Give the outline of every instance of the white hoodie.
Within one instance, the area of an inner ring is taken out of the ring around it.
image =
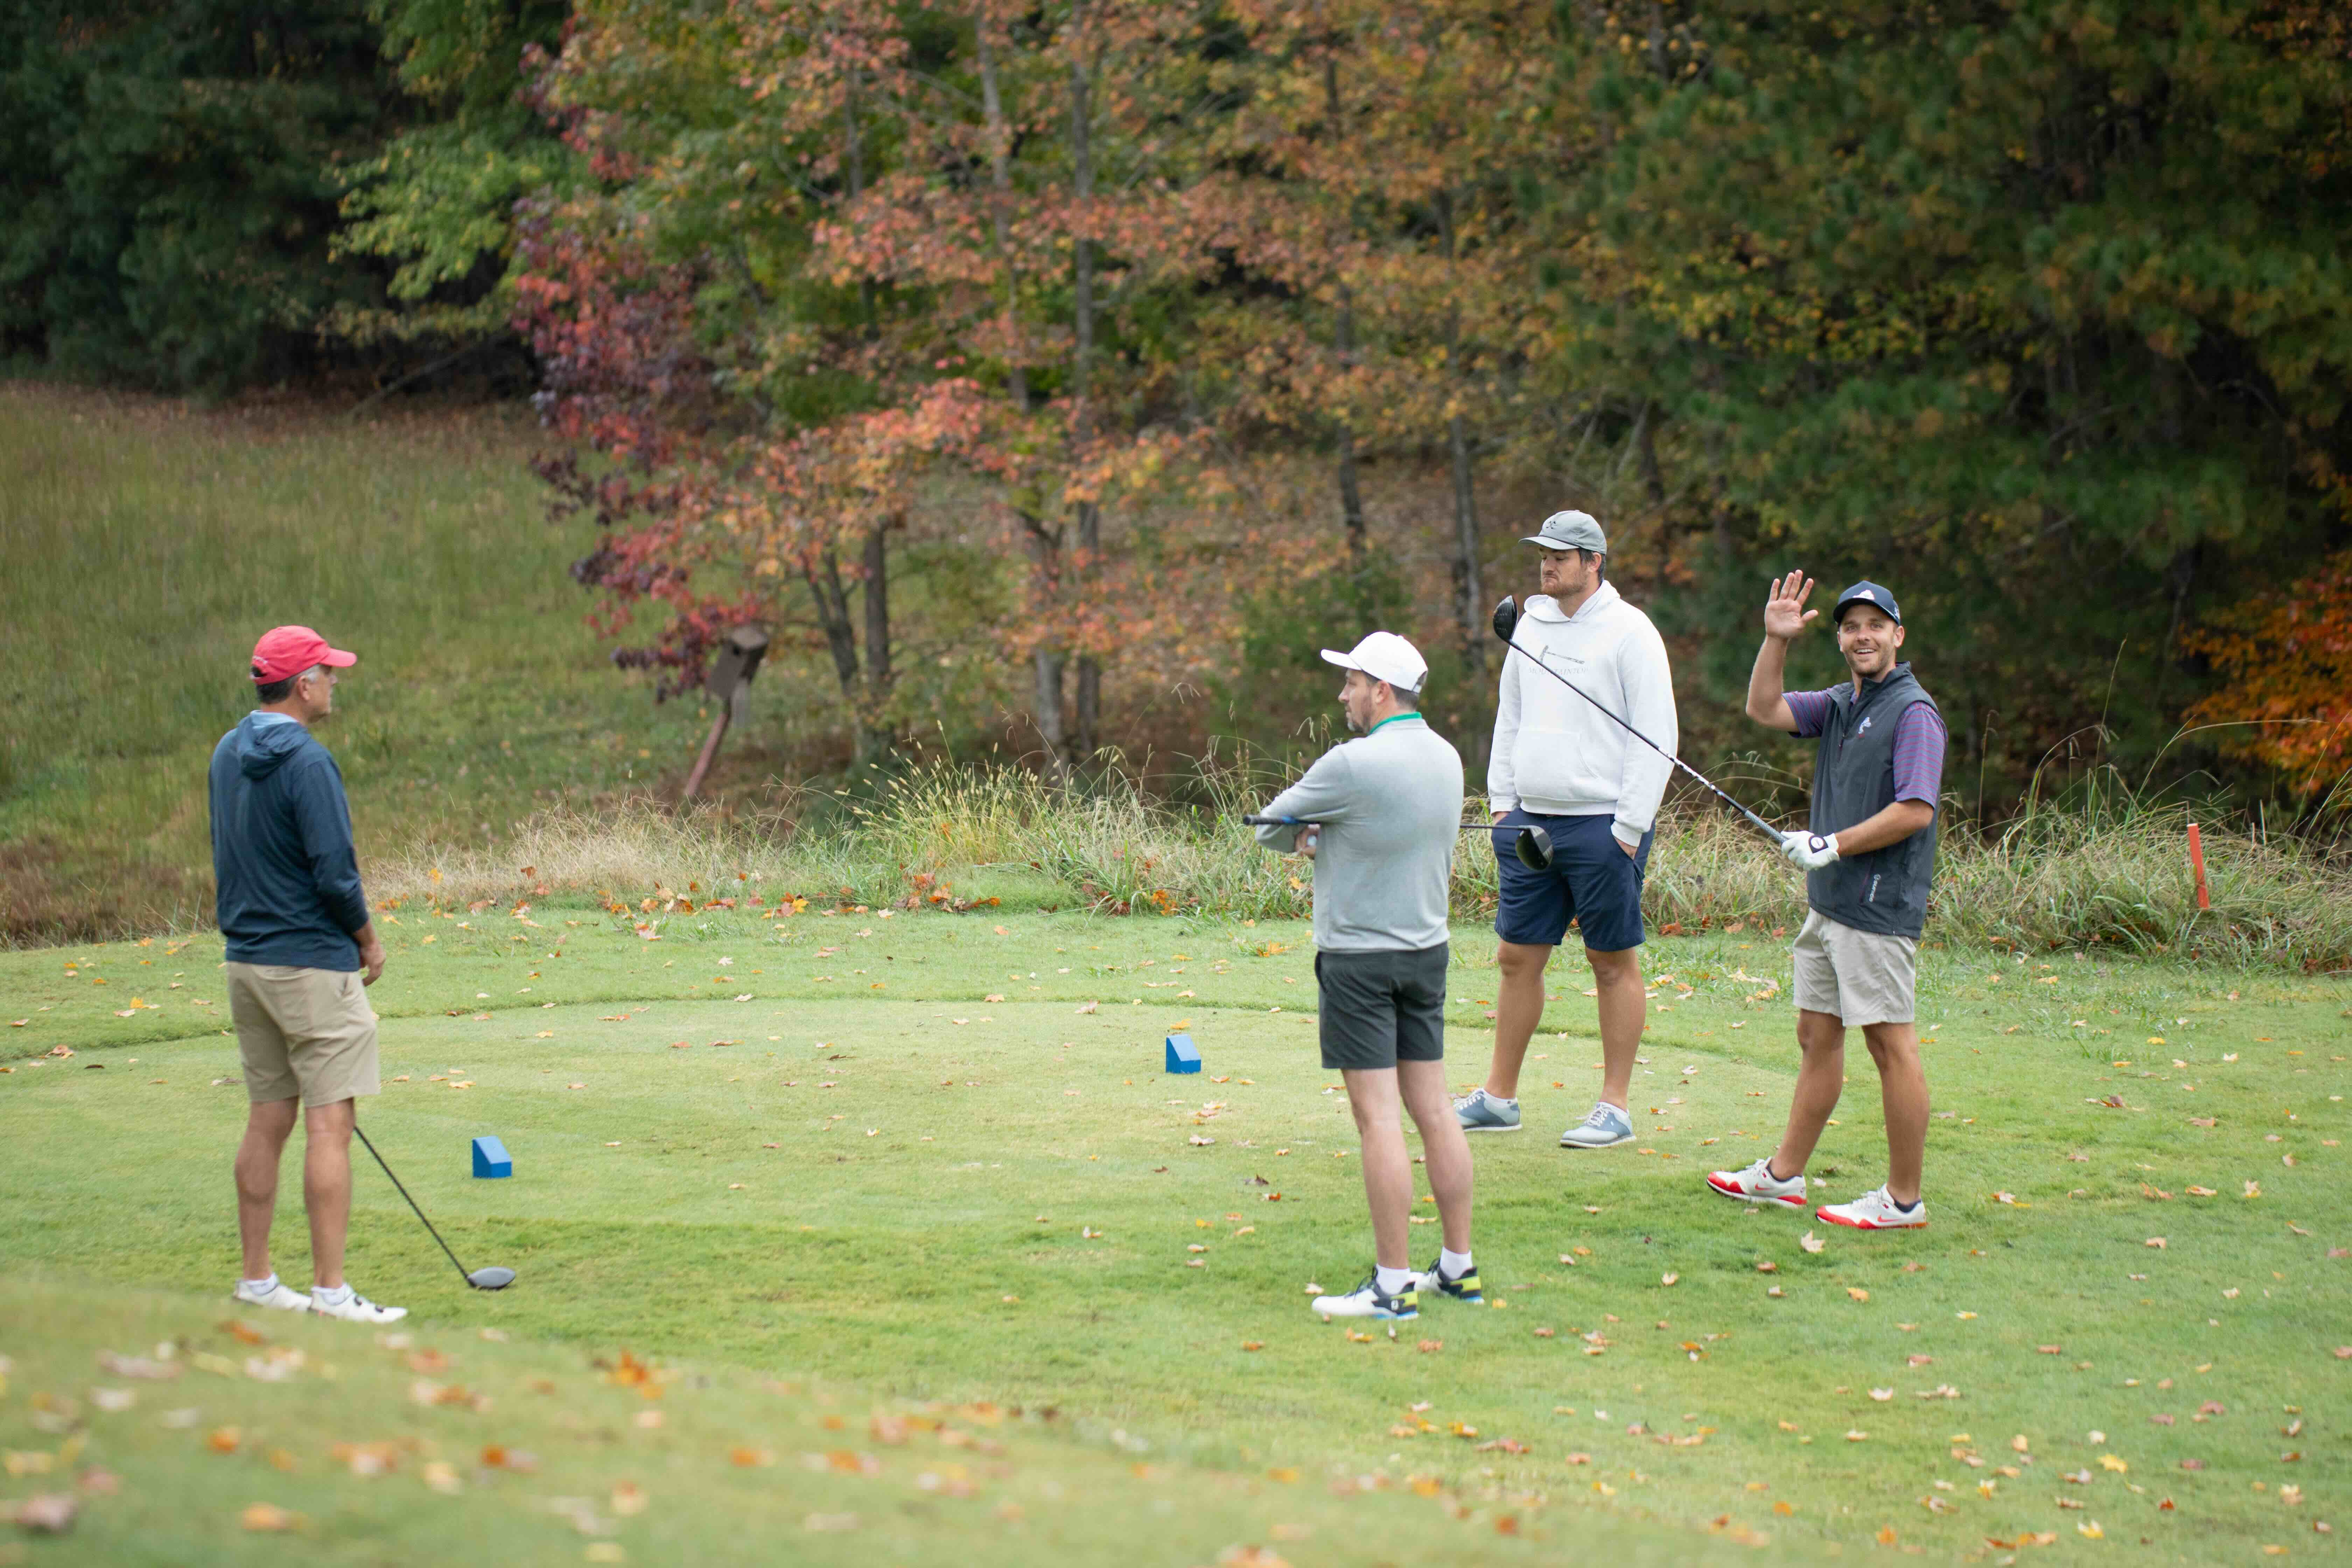
[[[1528,668],[1528,658],[1506,654],[1486,784],[1490,804],[1497,813],[1518,807],[1538,816],[1613,816],[1612,834],[1630,847],[1650,830],[1672,772],[1672,763],[1639,742],[1562,682]],[[1570,617],[1549,595],[1528,598],[1512,640],[1528,657],[1532,655],[1671,753],[1678,749],[1678,723],[1663,639],[1646,616],[1606,582]]]

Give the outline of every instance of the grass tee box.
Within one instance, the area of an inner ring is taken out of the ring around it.
[[[2352,1370],[2344,1300],[2352,1213],[2343,1173],[2346,985],[2178,967],[1927,952],[1922,1020],[1934,1092],[1927,1232],[1868,1237],[1723,1201],[1699,1179],[1770,1147],[1792,1069],[1785,950],[1767,939],[1660,940],[1646,950],[1652,1022],[1634,1076],[1635,1147],[1580,1157],[1534,1137],[1480,1151],[1477,1252],[1490,1305],[1433,1304],[1394,1340],[1312,1320],[1307,1287],[1345,1287],[1368,1262],[1352,1123],[1314,1051],[1313,984],[1302,927],[1066,918],[714,913],[665,922],[660,939],[560,910],[490,921],[458,910],[387,927],[384,1089],[364,1121],[457,1250],[517,1265],[516,1289],[470,1292],[373,1172],[360,1170],[351,1269],[373,1295],[411,1306],[418,1346],[453,1354],[481,1327],[575,1368],[622,1351],[732,1378],[837,1379],[889,1399],[1054,1409],[1122,1465],[1199,1467],[1241,1490],[1347,1487],[1348,1504],[1423,1503],[1422,1523],[1362,1516],[1396,1554],[1581,1548],[1593,1529],[1661,1529],[1677,1562],[1761,1537],[1798,1558],[1895,1542],[1955,1556],[2030,1534],[2150,1544],[2158,1560],[2252,1560],[2265,1543],[2326,1552],[2352,1468],[2327,1424]],[[0,1086],[0,1125],[36,1128],[0,1166],[0,1272],[117,1300],[127,1288],[222,1300],[236,1254],[222,1162],[243,1116],[209,940],[0,956],[0,984],[29,1016]],[[1580,969],[1560,967],[1525,1078],[1528,1117],[1563,1127],[1589,1108],[1599,1058]],[[1814,1167],[1820,1196],[1843,1199],[1881,1179],[1884,1139],[1868,1076],[1858,1072]],[[1483,932],[1459,929],[1451,984],[1457,1078],[1475,1079],[1496,976]],[[530,1156],[530,1181],[477,1182],[454,1156],[488,1121]],[[1298,1564],[1360,1555],[1359,1535],[1281,1512],[1311,1536],[1247,1536]],[[483,1442],[549,1443],[517,1384],[496,1381]],[[1148,1046],[1194,1030],[1216,1042],[1214,1073],[1172,1082]],[[618,1481],[699,1499],[648,1465],[528,1491],[605,1500]],[[8,1319],[0,1354],[47,1357],[70,1315]],[[35,1447],[28,1403],[0,1403],[0,1447]],[[323,1518],[314,1493],[232,1492]],[[191,1445],[183,1485],[229,1473]],[[824,1448],[861,1453],[862,1405]],[[87,1400],[83,1383],[44,1372],[48,1392]],[[424,1378],[481,1391],[470,1365]],[[350,1440],[398,1436],[388,1413]],[[585,1429],[635,1434],[583,1406]],[[299,1258],[299,1212],[278,1243]]]

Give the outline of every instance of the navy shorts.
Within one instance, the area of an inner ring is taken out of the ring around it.
[[[1500,892],[1496,932],[1507,944],[1559,946],[1572,919],[1578,923],[1585,947],[1601,952],[1632,949],[1644,942],[1640,897],[1654,833],[1645,833],[1635,854],[1628,857],[1614,837],[1612,815],[1538,816],[1513,809],[1491,835],[1500,868]],[[1529,824],[1545,827],[1552,841],[1553,863],[1546,872],[1530,869],[1519,861],[1513,847],[1517,826]]]

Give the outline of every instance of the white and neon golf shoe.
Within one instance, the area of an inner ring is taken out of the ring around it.
[[[1368,1277],[1359,1287],[1344,1295],[1317,1297],[1311,1303],[1311,1310],[1327,1321],[1333,1318],[1370,1318],[1402,1321],[1418,1318],[1418,1290],[1411,1286],[1391,1295],[1379,1291],[1376,1275]]]

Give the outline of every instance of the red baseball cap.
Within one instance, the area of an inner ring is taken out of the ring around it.
[[[280,626],[264,634],[256,643],[251,660],[253,679],[260,683],[282,680],[319,665],[347,668],[356,663],[356,654],[332,647],[320,634],[307,626]]]

